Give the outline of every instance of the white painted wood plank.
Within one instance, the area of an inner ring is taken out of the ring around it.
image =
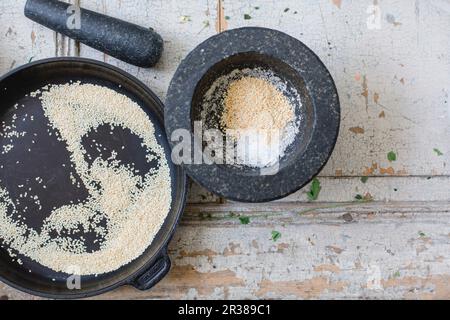
[[[23,13],[26,0],[2,0],[0,3],[0,75],[8,71],[23,64],[28,63],[31,59],[35,60],[54,56],[56,51],[55,37],[55,33],[37,24],[26,18]]]
[[[360,1],[346,0],[335,2],[327,0],[315,1],[281,1],[227,1],[224,5],[230,28],[246,26],[264,26],[284,31],[302,41],[318,54],[333,75],[340,95],[342,110],[341,134],[333,156],[323,173],[331,177],[338,171],[345,175],[361,175],[376,162],[381,167],[393,167],[394,171],[413,175],[448,174],[450,130],[449,94],[450,90],[450,13],[448,1],[378,1],[381,14],[381,30],[371,30],[367,28],[368,8],[375,3],[371,0]],[[387,163],[386,154],[392,150],[398,152],[399,160],[393,164]],[[437,157],[432,148],[439,148],[447,154],[443,157]],[[250,15],[251,19],[245,21],[244,14]],[[374,175],[381,175],[380,170],[375,170]],[[384,118],[379,116],[384,110]]]
[[[434,21],[440,14],[438,8],[430,5],[420,16],[421,3],[396,2],[382,7],[383,17],[381,30],[370,30],[365,27],[367,3],[346,1],[339,8],[328,1],[311,2],[281,1],[242,2],[230,1],[224,5],[230,28],[252,25],[272,27],[286,32],[302,40],[314,50],[326,63],[336,80],[341,96],[343,112],[343,123],[336,151],[322,174],[326,176],[367,176],[448,175],[447,164],[450,158],[450,152],[446,152],[447,142],[450,138],[447,97],[450,79],[446,76],[450,59],[445,60],[448,45],[441,38],[446,32],[438,32],[435,39],[419,38],[411,45],[404,40],[423,33],[423,21]],[[138,24],[155,27],[166,40],[166,50],[161,63],[156,69],[143,69],[132,67],[82,45],[82,55],[107,61],[136,74],[162,97],[165,93],[172,75],[181,59],[196,45],[214,33],[213,22],[217,15],[215,3],[199,1],[184,2],[174,1],[147,3],[140,1],[105,2],[100,0],[82,2],[85,6]],[[437,186],[420,193],[421,183],[417,180],[410,184],[402,182],[411,193],[393,193],[394,188],[374,187],[383,192],[380,197],[389,200],[399,199],[423,200],[422,194],[432,195],[431,199],[446,199],[449,195]],[[355,196],[349,191],[340,194],[334,186],[328,195],[335,195],[324,201],[349,201]],[[436,54],[445,55],[439,59],[429,59],[423,41],[434,41]],[[211,198],[210,192],[199,192],[192,197],[192,203]],[[368,78],[373,79],[374,89],[368,89],[368,104],[366,109],[364,91]],[[445,27],[448,22],[444,17],[432,24],[426,25],[429,29]],[[402,25],[392,25],[392,15],[402,11]],[[392,150],[396,152],[399,160],[394,163],[388,162],[386,154]],[[348,187],[347,180],[333,184],[343,186],[347,190],[356,190],[355,183]],[[429,112],[422,108],[425,97],[436,112]],[[287,200],[304,200],[304,190]],[[444,156],[439,156],[433,151],[434,147],[444,152]],[[437,77],[431,78],[426,75],[431,69]],[[428,143],[432,136],[436,142],[434,146]],[[245,14],[251,15],[251,20],[244,19]],[[388,38],[394,45],[385,44]],[[404,83],[407,78],[411,78],[411,83]],[[436,87],[442,87],[441,92],[436,92]],[[392,180],[382,183],[387,187]],[[378,117],[383,110],[385,118]],[[348,36],[357,33],[357,38]],[[402,94],[402,99],[398,99],[397,94]],[[183,23],[181,17],[188,17]],[[204,27],[206,20],[210,27]],[[404,51],[416,52],[411,55]],[[394,107],[385,108],[392,103]],[[135,7],[143,9],[138,12]]]
[[[285,299],[360,298],[450,299],[450,222],[450,203],[416,203],[386,204],[371,203],[364,204],[362,210],[354,210],[350,207],[330,209],[301,215],[285,211],[280,207],[278,216],[271,215],[276,209],[265,212],[271,216],[252,217],[249,225],[241,225],[237,218],[230,219],[226,212],[213,212],[213,217],[205,219],[195,208],[189,209],[176,233],[169,252],[173,262],[173,268],[167,277],[151,291],[140,292],[130,288],[122,288],[99,298],[132,299],[178,298],[197,299],[246,299],[269,298]],[[29,298],[0,284],[0,294],[11,299]],[[281,232],[281,237],[276,243],[270,239],[273,229]],[[205,205],[197,207],[203,210],[209,208]]]

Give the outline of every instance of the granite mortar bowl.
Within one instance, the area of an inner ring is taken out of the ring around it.
[[[314,53],[300,41],[281,32],[265,28],[249,27],[227,31],[212,37],[198,46],[183,60],[173,78],[168,91],[165,110],[165,124],[168,137],[174,136],[171,145],[174,149],[180,141],[176,136],[177,129],[187,129],[190,133],[191,142],[196,141],[197,145],[205,147],[202,137],[202,130],[195,130],[194,123],[201,121],[204,129],[219,128],[223,108],[208,109],[203,102],[206,93],[219,77],[229,74],[234,70],[256,69],[267,70],[272,73],[286,85],[285,95],[294,102],[296,117],[299,121],[299,129],[294,141],[288,147],[276,166],[260,169],[249,166],[209,163],[207,154],[203,154],[204,160],[200,163],[183,163],[189,177],[213,193],[228,199],[245,202],[266,202],[284,197],[300,189],[319,173],[330,157],[338,136],[340,121],[340,108],[338,95],[333,79],[324,65]],[[191,159],[194,159],[195,148],[191,149]]]

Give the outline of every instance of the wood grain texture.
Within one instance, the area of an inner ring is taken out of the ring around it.
[[[312,205],[300,208],[293,204],[249,205],[230,217],[230,207],[226,205],[202,205],[189,207],[171,244],[169,252],[174,266],[167,277],[151,291],[140,292],[132,288],[125,287],[99,297],[103,299],[169,299],[173,298],[202,299],[254,299],[267,298],[271,299],[356,298],[402,298],[425,299],[448,298],[450,293],[450,261],[448,255],[450,248],[450,203],[407,202],[394,204],[376,203],[344,206],[328,209],[320,209],[300,215],[296,211]],[[12,299],[28,298],[28,296],[2,286],[0,292]],[[249,225],[241,225],[237,217],[240,213],[247,215],[252,219]],[[276,242],[271,240],[271,230],[278,230],[283,236]]]
[[[217,21],[225,19],[228,29],[246,26],[262,26],[281,30],[299,39],[315,51],[332,73],[340,95],[342,114],[341,132],[334,154],[319,177],[322,188],[317,204],[309,202],[305,194],[309,186],[286,198],[270,204],[250,205],[222,200],[192,182],[188,207],[170,247],[173,268],[167,278],[150,291],[141,293],[132,288],[122,288],[98,298],[123,299],[168,299],[173,298],[204,299],[268,299],[380,298],[425,299],[450,298],[450,114],[449,110],[450,76],[450,0],[378,1],[380,13],[380,29],[371,29],[366,25],[375,1],[340,0],[300,1],[288,0],[246,1],[228,0],[222,2],[224,10],[218,15],[218,1],[81,0],[82,6],[148,27],[153,27],[165,39],[165,51],[162,59],[154,69],[143,69],[128,65],[85,46],[76,51],[75,43],[25,19],[22,13],[25,0],[5,0],[0,2],[0,73],[34,59],[63,55],[79,55],[113,64],[138,77],[163,99],[173,74],[183,57],[198,44],[216,33]],[[34,298],[0,284],[0,298],[19,299]],[[369,195],[374,200],[369,203],[355,202],[355,195]],[[272,230],[280,231],[282,236],[276,243],[271,240]],[[397,161],[391,162],[386,158],[389,151],[397,153]],[[241,225],[238,216],[248,216],[251,224]],[[438,155],[433,148],[439,149],[444,155]],[[365,183],[360,180],[364,176],[370,177]]]

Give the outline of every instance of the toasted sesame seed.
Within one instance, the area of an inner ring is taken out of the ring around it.
[[[81,275],[101,274],[113,271],[127,264],[140,256],[152,242],[163,223],[170,209],[171,203],[171,188],[169,167],[162,147],[156,140],[153,124],[139,105],[126,96],[104,87],[76,82],[76,83],[46,87],[29,95],[40,99],[45,115],[48,119],[52,128],[57,130],[56,139],[65,142],[77,179],[71,176],[71,180],[81,187],[79,179],[89,193],[89,199],[83,202],[74,199],[64,206],[54,207],[51,213],[44,221],[42,230],[34,230],[13,217],[19,214],[28,215],[24,212],[18,212],[7,190],[0,187],[0,237],[10,249],[9,254],[14,258],[14,250],[46,267],[58,272],[66,272],[71,266],[79,266]],[[110,159],[105,160],[97,156],[89,165],[85,160],[85,151],[81,142],[88,132],[95,131],[102,124],[109,124],[117,128],[127,128],[142,139],[147,161],[155,158],[150,155],[155,154],[160,166],[143,177],[135,174],[130,167],[122,164],[116,159],[117,153],[113,153]],[[84,233],[95,233],[100,249],[93,252],[88,251]],[[32,198],[41,210],[42,206],[36,193],[31,191]],[[29,177],[40,184],[44,181],[39,177]],[[27,197],[29,193],[25,192],[18,197]],[[13,215],[9,214],[11,206],[15,211]],[[52,136],[52,131],[48,130],[48,135]],[[106,221],[106,226],[100,223]]]

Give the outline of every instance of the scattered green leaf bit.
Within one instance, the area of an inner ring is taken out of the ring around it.
[[[391,151],[387,154],[387,159],[391,162],[395,161],[397,160],[397,156],[395,152]]]
[[[203,21],[204,28],[206,28],[210,26],[210,24],[209,20],[204,20],[206,21]]]
[[[362,183],[366,183],[368,181],[368,177],[367,176],[363,176],[362,178],[361,176],[361,181]]]
[[[246,20],[250,20],[252,17],[248,14],[244,14],[244,19]]]
[[[231,19],[230,16],[225,16],[225,20],[230,20]]]
[[[442,156],[443,154],[439,149],[435,148],[433,150],[438,156]]]
[[[307,196],[310,201],[314,201],[318,199],[319,194],[321,190],[321,186],[319,180],[316,178],[314,178],[312,182],[310,191],[308,193],[307,191]]]
[[[184,15],[180,16],[180,22],[183,23],[189,22],[191,21],[191,17],[188,15]]]
[[[420,233],[418,233],[420,237],[426,237],[426,234],[424,232],[420,231],[418,232]]]
[[[255,10],[259,10],[261,8],[259,6],[255,6],[254,8]]]
[[[281,233],[279,231],[275,231],[275,230],[271,232],[272,240],[275,242],[281,238]]]
[[[358,194],[355,196],[355,200],[357,201],[368,202],[373,201],[373,197],[370,193],[366,193],[365,195]]]
[[[32,56],[31,58],[30,56],[28,63],[32,62],[32,61],[34,58],[34,56]]]
[[[241,223],[241,224],[246,225],[250,223],[250,218],[245,216],[241,217],[239,217],[239,219]]]
[[[289,8],[285,8],[284,11],[285,13],[289,11],[291,9]]]
[[[400,271],[397,271],[393,274],[393,278],[399,278],[401,276]]]

